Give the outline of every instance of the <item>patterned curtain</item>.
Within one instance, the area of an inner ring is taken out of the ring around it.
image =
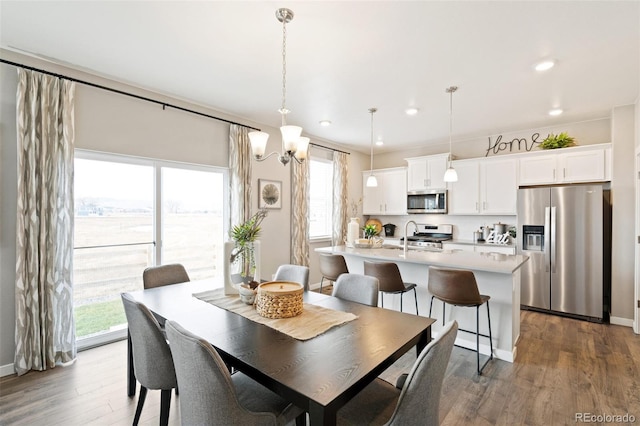
[[[310,154],[302,164],[298,164],[295,160],[291,160],[291,191],[292,195],[291,200],[291,235],[292,239],[291,256],[291,263],[296,265],[309,266],[309,170]]]
[[[333,154],[333,210],[332,215],[333,219],[332,240],[332,245],[340,245],[344,243],[347,231],[348,207],[348,200],[347,177],[348,170],[347,161],[347,154],[342,152],[334,151]]]
[[[14,367],[19,376],[31,370],[46,370],[75,359],[77,353],[73,312],[73,290],[72,286],[74,197],[73,191],[74,141],[74,99],[75,85],[68,81],[18,68],[19,79],[17,94],[17,118],[18,184],[16,252],[16,328],[15,333],[16,349]]]
[[[242,126],[231,124],[229,134],[229,160],[230,182],[230,217],[232,226],[238,224],[242,223],[249,219],[251,215],[251,168],[252,156],[249,138],[248,137],[248,129]]]

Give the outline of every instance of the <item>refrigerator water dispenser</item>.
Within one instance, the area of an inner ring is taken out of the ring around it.
[[[525,251],[544,251],[544,226],[534,225],[523,225],[523,240],[522,249]]]

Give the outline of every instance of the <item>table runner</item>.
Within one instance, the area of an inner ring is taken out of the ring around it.
[[[335,310],[315,305],[303,303],[303,313],[293,318],[275,319],[265,318],[259,315],[253,305],[244,304],[237,295],[226,296],[223,288],[193,294],[194,297],[221,308],[235,313],[255,322],[266,325],[299,340],[308,340],[321,334],[336,326],[353,320],[358,317],[354,314]]]

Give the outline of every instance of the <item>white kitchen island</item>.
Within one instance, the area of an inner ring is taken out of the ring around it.
[[[397,263],[404,281],[417,283],[418,305],[419,315],[428,316],[431,297],[427,290],[428,274],[428,266],[470,270],[474,272],[480,293],[490,296],[490,312],[494,354],[496,358],[511,362],[515,359],[517,352],[516,346],[520,331],[520,267],[528,260],[528,256],[491,253],[478,253],[453,250],[436,252],[409,249],[406,258],[402,249],[394,248],[351,248],[344,246],[317,248],[316,252],[339,254],[344,256],[350,272],[363,274],[364,268],[364,260],[379,261],[389,261]],[[446,310],[447,316],[446,321],[456,319],[461,329],[472,330],[476,328],[475,309],[467,307],[455,307],[447,304]],[[475,334],[459,332],[455,343],[460,346],[476,349]],[[442,303],[434,299],[432,317],[438,320],[433,326],[433,334],[437,335],[442,325]],[[415,305],[413,301],[413,291],[403,294],[404,299],[403,311],[415,313]],[[384,307],[399,310],[400,295],[385,295]],[[486,306],[481,306],[480,311],[480,333],[488,335]],[[485,355],[489,353],[488,339],[480,337],[480,351]]]

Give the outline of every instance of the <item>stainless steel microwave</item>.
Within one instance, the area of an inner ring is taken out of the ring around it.
[[[407,197],[407,213],[414,214],[434,213],[439,214],[443,214],[447,213],[447,189],[439,189],[437,190],[413,191],[408,192]]]

